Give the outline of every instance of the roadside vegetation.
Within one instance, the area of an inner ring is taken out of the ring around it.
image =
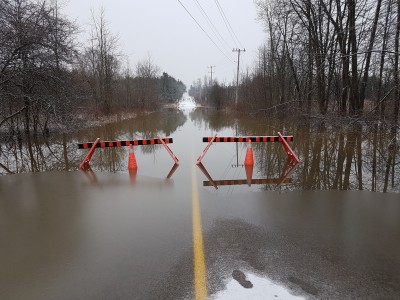
[[[369,117],[394,122],[398,121],[400,100],[399,71],[400,2],[392,0],[329,1],[314,0],[256,0],[256,4],[260,21],[263,25],[267,36],[265,43],[261,45],[252,69],[245,70],[240,75],[237,109],[241,112],[245,111],[269,116],[278,112],[290,110],[310,115],[319,115],[324,117],[328,115],[345,116],[350,118]],[[199,79],[189,88],[189,92],[200,104],[221,108],[231,107],[235,99],[236,82],[229,84],[221,84],[216,81],[210,82],[206,77],[203,81]]]
[[[185,84],[164,72],[162,74],[159,68],[150,57],[138,60],[132,68],[124,55],[119,50],[118,37],[109,30],[104,11],[92,13],[90,37],[86,44],[80,46],[76,41],[79,28],[62,13],[62,9],[53,1],[13,0],[0,0],[0,134],[2,141],[21,140],[28,136],[47,135],[55,131],[67,131],[78,127],[87,126],[101,118],[115,116],[131,116],[141,111],[154,111],[166,104],[175,103],[186,90]]]

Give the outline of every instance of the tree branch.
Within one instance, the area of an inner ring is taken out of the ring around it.
[[[6,167],[6,166],[1,163],[0,162],[0,167],[2,167],[6,172],[10,174],[14,174],[14,172],[13,172]]]
[[[8,120],[23,112],[27,107],[28,106],[24,106],[23,108],[16,112],[10,115],[3,119],[0,123],[0,127]]]

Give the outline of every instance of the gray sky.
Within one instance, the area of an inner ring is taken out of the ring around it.
[[[182,81],[189,87],[197,78],[203,79],[205,75],[209,76],[210,66],[216,66],[213,70],[213,77],[221,82],[230,83],[235,79],[236,70],[237,52],[232,52],[233,48],[245,48],[246,52],[242,54],[240,59],[242,72],[248,67],[252,67],[258,48],[263,42],[265,38],[261,23],[256,20],[256,11],[253,0],[217,0],[228,21],[228,27],[224,22],[215,0],[151,0],[68,0],[63,5],[63,12],[77,22],[82,30],[80,40],[85,42],[88,38],[88,31],[92,8],[98,13],[101,7],[104,7],[107,22],[111,31],[119,37],[120,51],[128,56],[132,69],[139,60],[145,59],[150,55],[154,63],[158,65],[161,70]],[[202,12],[196,4],[199,3],[221,36],[214,33]],[[180,2],[184,5],[219,48],[215,46],[182,6]],[[234,34],[228,32],[229,23],[233,30]]]

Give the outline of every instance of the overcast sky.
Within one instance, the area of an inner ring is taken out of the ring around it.
[[[208,66],[215,66],[213,77],[228,84],[234,80],[236,72],[237,52],[232,52],[233,48],[246,48],[246,53],[241,53],[240,62],[241,70],[245,71],[247,67],[252,67],[259,47],[265,39],[262,24],[256,20],[257,14],[253,0],[179,0],[125,0],[66,0],[63,5],[64,14],[75,20],[82,30],[80,40],[85,42],[88,38],[88,32],[91,16],[91,8],[98,13],[102,6],[105,10],[106,19],[112,32],[118,35],[119,39],[120,51],[128,56],[132,67],[140,60],[146,59],[150,55],[155,64],[159,66],[161,70],[182,81],[189,87],[197,78],[203,79],[205,75],[210,76]],[[228,22],[225,24],[217,4],[218,2]],[[190,12],[206,33],[195,22],[183,6]],[[219,35],[215,33],[214,27],[209,24],[207,16],[216,29]],[[207,17],[204,17],[198,3],[204,11]],[[233,28],[233,33],[228,31],[229,25]],[[209,39],[207,33],[214,42]]]

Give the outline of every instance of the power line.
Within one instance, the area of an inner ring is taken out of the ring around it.
[[[201,5],[198,1],[199,0],[193,0],[196,4],[203,16],[208,23],[211,29],[221,44],[225,44],[227,47],[227,49],[230,49],[230,46],[220,33],[217,28],[213,23]]]
[[[234,63],[221,49],[214,41],[209,35],[197,21],[184,5],[183,6],[182,2],[179,0],[178,1],[185,10],[196,23],[200,28],[207,36],[210,40],[218,49],[227,59],[233,63]]]
[[[215,0],[214,0],[216,4],[221,16],[224,23],[235,45],[238,47],[238,44],[235,39],[230,29],[229,28],[229,27],[226,20],[225,20],[223,12],[220,6],[219,7],[219,3]]]
[[[230,34],[232,39],[236,45],[237,47],[238,45],[238,43],[242,46],[241,42],[240,42],[235,33],[232,27],[223,10],[218,0],[214,0],[216,4],[224,22],[226,27],[228,30],[229,34]]]

